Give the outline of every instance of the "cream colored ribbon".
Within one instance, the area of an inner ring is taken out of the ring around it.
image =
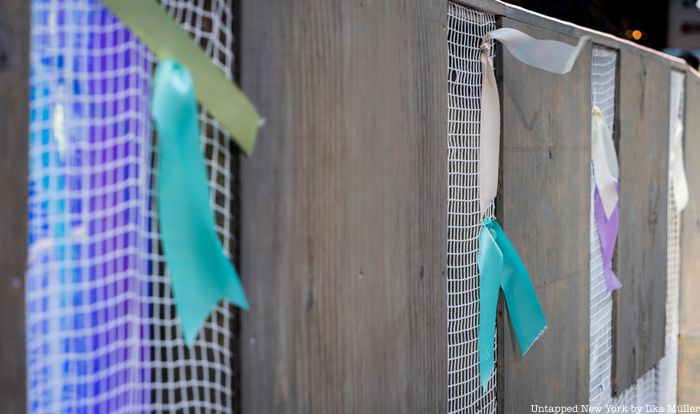
[[[675,204],[678,212],[680,212],[687,206],[689,198],[687,181],[685,172],[683,148],[683,124],[681,118],[676,118],[673,132],[671,136],[670,151],[670,172]]]
[[[616,184],[619,180],[619,169],[616,151],[614,145],[611,133],[606,124],[603,114],[599,108],[594,106],[592,109],[592,160],[594,171],[594,177],[596,186],[599,192],[606,218],[610,219],[614,209],[618,202],[619,198]]]
[[[490,39],[499,40],[509,51],[512,55],[525,64],[550,72],[558,74],[564,74],[570,71],[588,39],[588,35],[581,37],[576,47],[558,41],[535,39],[517,30],[509,28],[502,28],[487,33],[482,40],[480,47],[480,58],[482,69],[482,85],[481,106],[479,170],[478,179],[479,183],[481,216],[484,216],[497,194],[498,180],[500,134],[500,115],[499,96],[490,51]]]

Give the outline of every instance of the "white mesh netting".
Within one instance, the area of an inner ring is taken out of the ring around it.
[[[207,321],[193,349],[189,349],[183,341],[171,296],[169,278],[163,273],[164,257],[155,247],[159,245],[158,233],[154,231],[151,235],[152,245],[151,261],[159,269],[150,276],[158,293],[150,298],[154,311],[151,323],[154,327],[154,347],[157,351],[153,382],[156,389],[152,402],[154,409],[166,412],[180,410],[185,412],[226,413],[237,411],[237,365],[238,342],[237,337],[238,311],[226,302],[220,302]],[[223,128],[201,109],[199,116],[203,149],[210,178],[210,196],[217,223],[217,231],[228,256],[234,256],[237,248],[235,237],[238,224],[235,212],[238,208],[237,191],[238,151]],[[181,26],[192,35],[212,60],[229,78],[233,78],[234,63],[233,48],[233,31],[234,24],[231,1],[223,0],[162,0],[163,5]],[[151,223],[156,227],[156,216],[151,216]]]
[[[478,362],[479,276],[476,260],[479,233],[481,225],[478,196],[477,171],[479,140],[481,82],[481,68],[479,58],[479,45],[484,34],[496,28],[494,16],[448,2],[448,201],[447,288],[448,310],[448,413],[495,413],[497,408],[496,401],[496,375],[493,376],[485,393],[480,386]]]
[[[590,331],[590,358],[589,362],[590,376],[590,405],[602,406],[610,403],[612,394],[611,381],[612,346],[611,326],[612,316],[612,298],[607,289],[604,277],[600,244],[593,212],[594,204],[593,194],[595,182],[591,174],[590,222]],[[592,105],[600,108],[605,118],[608,128],[613,131],[615,112],[615,95],[617,51],[595,46],[592,53]]]
[[[153,198],[155,146],[151,138],[149,101],[152,55],[96,0],[32,0],[29,239],[30,253],[26,288],[29,411],[36,413],[169,412],[231,413],[236,407],[237,312],[229,305],[219,305],[207,322],[195,346],[188,350],[181,338],[161,254]],[[204,148],[210,178],[211,201],[216,214],[217,229],[228,254],[235,254],[237,153],[229,139],[209,116],[200,114]],[[182,1],[166,1],[164,5],[228,75],[232,75],[233,60],[231,4],[223,1]]]
[[[669,176],[668,209],[667,288],[665,350],[665,355],[658,364],[657,380],[659,403],[663,405],[675,405],[677,401],[678,347],[679,323],[679,289],[680,267],[680,215],[676,209],[673,193],[673,187]],[[684,74],[675,70],[671,72],[670,87],[670,109],[669,140],[674,131],[676,120],[683,119],[684,93]]]

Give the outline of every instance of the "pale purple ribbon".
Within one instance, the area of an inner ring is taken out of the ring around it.
[[[609,292],[619,289],[622,285],[612,269],[612,260],[618,231],[619,217],[619,203],[615,205],[614,209],[609,219],[606,217],[599,191],[595,186],[594,195],[594,213],[601,249],[601,253],[606,284]],[[616,190],[619,191],[618,183],[615,183]]]

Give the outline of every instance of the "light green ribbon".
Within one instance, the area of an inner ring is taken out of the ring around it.
[[[500,289],[503,289],[505,299],[513,329],[522,354],[526,354],[530,347],[545,329],[547,323],[528,273],[517,252],[501,228],[495,220],[488,217],[484,219],[479,238],[479,249],[477,260],[480,273],[480,313],[479,336],[479,364],[482,387],[486,389],[494,368],[494,339],[498,298]]]
[[[156,70],[153,85],[152,114],[158,134],[158,173],[157,204],[162,244],[171,281],[174,299],[185,341],[188,345],[192,345],[201,327],[214,307],[221,298],[247,310],[248,305],[243,288],[235,268],[225,255],[223,247],[216,233],[214,216],[210,206],[209,183],[201,147],[196,101],[193,80],[188,70],[175,61],[161,61]]]

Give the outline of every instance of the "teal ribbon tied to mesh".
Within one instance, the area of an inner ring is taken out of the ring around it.
[[[515,336],[522,354],[526,354],[530,347],[547,327],[547,322],[528,273],[516,250],[497,222],[493,218],[485,217],[479,236],[479,248],[477,263],[480,273],[480,293],[479,350],[479,365],[482,387],[486,389],[494,368],[494,340],[497,306],[500,289],[502,289]]]
[[[174,61],[164,60],[157,66],[153,83],[152,114],[158,135],[158,172],[157,205],[162,245],[171,282],[176,311],[179,317],[185,342],[192,345],[201,327],[219,300],[224,299],[247,310],[248,304],[240,279],[231,261],[225,256],[223,247],[216,232],[214,216],[210,205],[209,182],[200,143],[200,135],[194,86],[190,72],[183,66]]]

